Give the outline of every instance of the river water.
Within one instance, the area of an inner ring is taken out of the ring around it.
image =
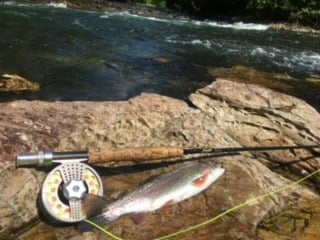
[[[144,92],[152,92],[183,99],[191,92],[210,83],[215,79],[205,70],[205,66],[216,67],[231,67],[237,65],[249,66],[258,70],[289,75],[302,81],[307,77],[320,75],[320,43],[319,36],[305,33],[299,33],[269,29],[267,25],[237,23],[233,24],[226,24],[209,21],[204,22],[185,20],[168,20],[135,16],[125,12],[119,13],[74,10],[66,8],[64,4],[26,5],[3,1],[0,5],[0,74],[7,73],[16,74],[41,84],[41,91],[34,93],[0,93],[0,101],[16,99],[67,100],[123,100]]]

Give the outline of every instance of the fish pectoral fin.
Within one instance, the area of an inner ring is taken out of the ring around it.
[[[145,221],[147,217],[150,214],[147,212],[143,212],[139,213],[135,213],[131,214],[131,216],[130,217],[132,221],[136,224],[140,224]]]
[[[173,204],[176,202],[172,199],[168,201],[160,208],[163,209],[164,209],[168,207],[173,205]]]

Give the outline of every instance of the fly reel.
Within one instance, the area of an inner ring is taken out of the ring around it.
[[[88,165],[80,162],[68,162],[59,165],[48,174],[43,184],[39,200],[40,200],[40,207],[43,213],[52,220],[60,222],[72,223],[79,222],[85,219],[86,215],[82,207],[82,202],[86,195],[87,194],[92,194],[102,196],[103,194],[103,185],[100,177],[94,169]]]

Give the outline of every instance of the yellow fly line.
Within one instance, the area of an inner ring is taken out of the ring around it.
[[[245,202],[238,205],[229,209],[214,217],[198,224],[189,227],[170,234],[154,239],[157,240],[166,240],[175,237],[179,235],[185,234],[189,232],[200,228],[210,224],[220,219],[229,214],[245,207],[250,206],[266,199],[274,195],[287,190],[296,186],[315,175],[319,173],[320,173],[320,169],[317,170],[302,178],[292,183],[282,187],[276,189],[267,193],[250,199]],[[91,221],[87,219],[86,218],[85,222],[91,225],[99,230],[114,240],[124,240],[124,239],[115,235],[108,231],[104,228]]]

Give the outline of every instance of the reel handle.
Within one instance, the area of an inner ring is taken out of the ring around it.
[[[88,163],[92,164],[109,162],[112,161],[136,161],[157,160],[169,158],[180,157],[184,156],[184,149],[180,148],[170,147],[137,147],[139,148],[134,148],[112,149],[99,149],[89,150],[88,154],[89,158]]]
[[[54,163],[62,164],[70,162],[86,162],[90,164],[113,162],[114,161],[141,161],[162,159],[178,157],[182,157],[184,153],[184,149],[180,148],[168,147],[138,147],[136,148],[110,149],[93,149],[88,151],[70,152],[62,152],[42,151],[34,153],[23,153],[17,154],[16,161],[16,167],[35,167],[50,166]]]

